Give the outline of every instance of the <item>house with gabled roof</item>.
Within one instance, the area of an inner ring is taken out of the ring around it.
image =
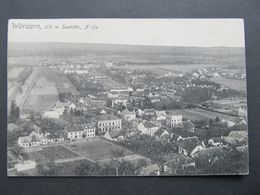
[[[248,143],[248,132],[246,131],[231,131],[228,136],[224,136],[223,139],[223,143],[227,145],[237,146],[244,145]]]
[[[201,148],[203,148],[203,147],[200,142],[196,136],[191,137],[187,137],[183,138],[180,136],[177,141],[178,149],[178,153],[181,154],[185,154],[183,155],[188,156],[195,151]]]
[[[72,141],[76,140],[80,140],[88,138],[95,137],[95,133],[96,129],[93,124],[72,124],[67,127],[66,127],[65,131],[67,134],[67,139]]]
[[[195,127],[195,125],[189,120],[185,121],[182,121],[181,126],[183,129],[189,132],[194,133]]]
[[[175,154],[171,159],[164,163],[164,173],[171,174],[177,174],[177,171],[180,170],[184,170],[188,168],[195,168],[195,163],[193,159],[189,157],[182,154]]]
[[[225,147],[215,146],[217,147],[202,148],[204,149],[199,150],[190,156],[192,156],[192,157],[195,161],[199,161],[201,165],[206,164],[213,164],[220,160],[224,158],[226,151],[225,152]]]
[[[156,140],[161,141],[169,141],[172,137],[170,133],[165,129],[160,129],[156,131],[154,135]]]
[[[140,130],[142,134],[146,134],[152,136],[154,136],[155,132],[160,128],[157,125],[149,121],[145,121],[140,123],[137,125],[138,130]]]
[[[117,141],[119,139],[124,139],[124,135],[125,136],[123,131],[119,130],[121,131],[116,130],[110,131],[112,130],[108,131],[104,134],[104,138],[108,139],[109,140]]]

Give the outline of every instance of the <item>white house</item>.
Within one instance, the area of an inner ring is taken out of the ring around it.
[[[35,131],[33,131],[29,134],[31,135],[26,136],[22,136],[18,138],[18,144],[20,147],[24,147],[39,146],[41,145],[41,139],[43,138],[43,134],[41,132]]]
[[[168,114],[166,117],[166,125],[170,126],[172,127],[177,126],[181,124],[182,124],[182,115],[178,114]]]
[[[141,109],[138,109],[136,113],[138,115],[136,116],[142,117],[144,113]]]
[[[238,115],[242,117],[247,117],[247,106],[240,106],[238,110]]]
[[[47,143],[60,143],[64,141],[64,138],[61,134],[57,133],[51,133],[53,134],[47,133],[45,136],[45,138],[41,140],[43,145],[44,144],[45,144],[47,140]]]
[[[76,124],[72,124],[66,128],[67,134],[67,139],[72,141],[85,139],[88,138],[95,137],[95,133],[96,129],[93,125],[89,124],[80,124],[82,125]]]
[[[84,134],[83,132],[83,137],[84,139],[89,138],[95,137],[96,131],[96,129],[94,125],[90,124],[83,124]]]
[[[165,111],[156,111],[156,120],[162,121],[160,120],[166,120],[166,117],[167,115]]]
[[[69,103],[69,109],[75,109],[76,107],[77,106],[73,103]]]
[[[154,136],[155,132],[160,128],[157,125],[149,121],[146,121],[142,123],[139,123],[137,127],[138,129],[139,130],[140,130],[142,134],[146,134],[152,136]]]
[[[67,139],[71,141],[80,140],[84,139],[83,138],[84,129],[82,129],[84,128],[80,125],[73,124],[75,125],[71,125],[66,128],[67,130],[66,129],[67,133]]]
[[[59,102],[58,102],[54,104],[52,108],[52,110],[58,112],[59,115],[63,115],[64,112],[66,108],[65,107],[63,103]]]
[[[29,109],[21,109],[19,116],[19,118],[23,120],[27,120],[30,119],[31,115],[31,112],[33,112]]]
[[[45,111],[42,113],[42,117],[45,118],[52,118],[56,119],[60,117],[60,115],[58,111],[56,110],[51,110],[49,111]]]

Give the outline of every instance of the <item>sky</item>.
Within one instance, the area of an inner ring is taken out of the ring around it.
[[[8,42],[65,42],[88,43],[100,43],[121,44],[163,46],[184,46],[207,47],[217,47],[221,46],[230,47],[244,47],[244,24],[243,19],[10,19],[8,27]],[[66,27],[77,26],[76,28],[66,29],[62,29],[64,24]],[[32,29],[25,29],[29,27]]]

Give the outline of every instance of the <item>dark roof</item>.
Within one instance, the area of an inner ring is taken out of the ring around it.
[[[156,131],[155,134],[155,135],[160,137],[163,133],[165,130],[164,129],[160,129]]]
[[[130,110],[126,109],[122,111],[121,114],[122,115],[136,114],[132,111],[128,111]]]
[[[196,136],[192,137],[190,137],[184,138],[180,140],[178,145],[180,146],[178,147],[185,149],[187,152],[188,153],[192,152],[193,149],[199,145],[200,145],[200,142]]]
[[[60,138],[63,136],[59,133],[53,133],[49,134],[45,137],[48,139],[53,139]]]
[[[169,133],[166,129],[160,129],[156,131],[155,134],[156,135],[160,137],[161,135],[162,137],[162,135],[165,131]]]
[[[124,133],[122,130],[118,131],[119,130],[114,130],[112,131],[108,131],[109,134],[111,138],[116,138],[125,134]]]
[[[114,115],[110,114],[103,114],[105,115],[100,115],[95,118],[95,120],[99,121],[114,120],[120,119],[120,118]]]
[[[228,136],[229,137],[238,141],[247,141],[248,139],[248,135],[247,131],[231,131]]]
[[[149,121],[145,121],[143,124],[145,128],[150,128],[157,127],[157,125]]]
[[[144,109],[143,112],[148,113],[153,113],[157,110],[153,109]]]
[[[221,142],[222,140],[222,138],[220,137],[213,137],[208,140],[211,140],[215,142]]]
[[[188,130],[191,129],[195,128],[194,124],[190,121],[188,120],[189,121],[184,121],[182,122],[182,126],[183,128]]]
[[[82,130],[84,130],[83,125],[77,124],[72,124],[67,127],[66,128],[67,132],[84,131]]]
[[[197,152],[196,152],[194,156],[197,158],[202,159],[207,159],[205,160],[212,158],[216,157],[216,156],[220,157],[224,155],[224,152],[222,147],[208,147],[210,148],[205,148],[200,150]]]
[[[168,161],[165,163],[163,164],[169,167],[176,167],[177,165],[181,166],[179,165],[184,165],[190,163],[194,162],[193,161],[193,159],[184,155],[180,154],[175,154],[172,159]]]

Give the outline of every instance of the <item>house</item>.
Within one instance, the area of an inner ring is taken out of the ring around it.
[[[141,168],[140,173],[140,175],[148,176],[151,175],[155,175],[159,176],[160,174],[161,169],[160,168],[157,164],[150,164],[152,165],[148,165],[146,166]]]
[[[182,121],[181,126],[183,129],[189,132],[194,133],[195,127],[195,125],[189,120],[187,121]]]
[[[82,125],[78,124],[73,124],[69,125],[66,129],[67,135],[67,139],[71,141],[80,140],[84,139],[83,138],[84,129],[83,129]]]
[[[96,129],[94,124],[88,123],[90,124],[83,124],[84,131],[83,136],[84,139],[95,137],[96,133]]]
[[[200,142],[196,136],[191,137],[187,137],[183,138],[180,136],[177,141],[178,149],[178,153],[181,154],[185,154],[183,155],[188,156],[192,153],[194,153],[194,149],[195,151],[202,147]]]
[[[136,119],[136,116],[135,111],[130,111],[127,109],[126,109],[122,111],[121,114],[121,115],[123,119],[128,121],[132,121]]]
[[[168,141],[173,137],[171,135],[167,130],[163,129],[160,129],[156,131],[154,135],[156,140],[164,141]]]
[[[156,111],[155,109],[144,109],[143,112],[143,116],[154,116]]]
[[[110,114],[103,114],[105,115],[100,115],[93,119],[96,123],[96,126],[98,130],[102,133],[105,133],[106,131],[113,130],[121,130],[122,126],[122,119],[121,119],[114,115]]]
[[[138,117],[142,117],[144,113],[141,109],[138,109],[136,113],[136,114]]]
[[[238,115],[242,117],[247,117],[247,106],[240,106],[238,110]]]
[[[76,105],[74,103],[70,102],[68,107],[71,111],[72,110],[76,109]]]
[[[142,134],[146,134],[152,136],[154,136],[155,132],[160,128],[157,125],[149,121],[147,121],[139,123],[137,127],[138,129],[139,130],[140,130]]]
[[[21,162],[23,163],[19,163],[14,166],[15,169],[19,172],[30,170],[36,168],[37,164],[34,160],[28,160],[26,161]]]
[[[166,120],[166,125],[173,127],[180,125],[182,122],[182,115],[178,114],[169,113],[168,115],[167,113]]]
[[[157,111],[155,112],[156,116],[156,120],[160,121],[165,120],[166,120],[166,115],[167,117],[166,111]]]
[[[117,130],[110,131],[112,130],[108,131],[104,134],[104,138],[107,138],[105,139],[116,141],[120,139],[124,139],[124,132],[120,130],[119,131]]]
[[[53,104],[52,109],[54,111],[58,112],[59,115],[63,115],[63,114],[65,110],[66,109],[64,104],[63,103],[58,101],[57,103]]]
[[[42,144],[46,144],[46,140],[47,142],[48,143],[60,143],[64,141],[64,137],[59,133],[46,133],[45,136],[46,137],[41,140]]]
[[[51,110],[49,111],[45,111],[42,113],[42,117],[45,118],[51,118],[56,119],[60,117],[60,115],[58,111],[56,110]]]
[[[222,145],[222,144],[223,141],[221,137],[212,137],[214,138],[210,138],[208,141],[208,144],[211,146],[218,146]]]
[[[195,168],[195,163],[193,159],[187,156],[180,154],[175,154],[171,159],[164,163],[163,167],[164,171],[164,173],[173,174],[178,174],[178,171],[182,171],[185,170],[189,168]]]
[[[65,131],[67,132],[67,139],[72,141],[85,139],[88,138],[95,137],[95,132],[96,128],[91,124],[71,124],[71,125],[67,127]]]
[[[35,146],[39,146],[41,145],[41,141],[35,138],[37,137],[33,136],[22,136],[24,137],[19,137],[18,140],[18,145],[21,147],[28,147]]]
[[[222,123],[226,124],[228,127],[232,127],[236,125],[237,124],[233,121],[227,120],[222,119],[221,122]]]
[[[18,138],[18,144],[20,147],[24,147],[39,146],[41,145],[41,140],[44,136],[42,135],[44,134],[39,131],[33,131],[27,136],[23,136]]]
[[[131,92],[134,90],[130,87],[113,87],[115,88],[111,88],[110,91],[111,92],[119,92],[117,93],[126,92]]]
[[[118,98],[112,99],[112,107],[114,107],[116,105],[121,104],[125,106],[127,105],[128,99],[128,95],[122,95],[122,94],[117,97]]]
[[[27,120],[30,119],[32,110],[30,109],[22,108],[20,111],[19,118],[23,120]]]
[[[228,136],[224,136],[223,138],[223,142],[228,145],[233,145],[237,146],[244,145],[248,143],[248,132],[246,131],[231,131]]]
[[[224,148],[222,147],[217,146],[215,147],[204,148],[198,151],[192,155],[192,158],[200,162],[201,166],[209,164],[215,164],[215,163],[223,158],[225,153],[224,152]]]

